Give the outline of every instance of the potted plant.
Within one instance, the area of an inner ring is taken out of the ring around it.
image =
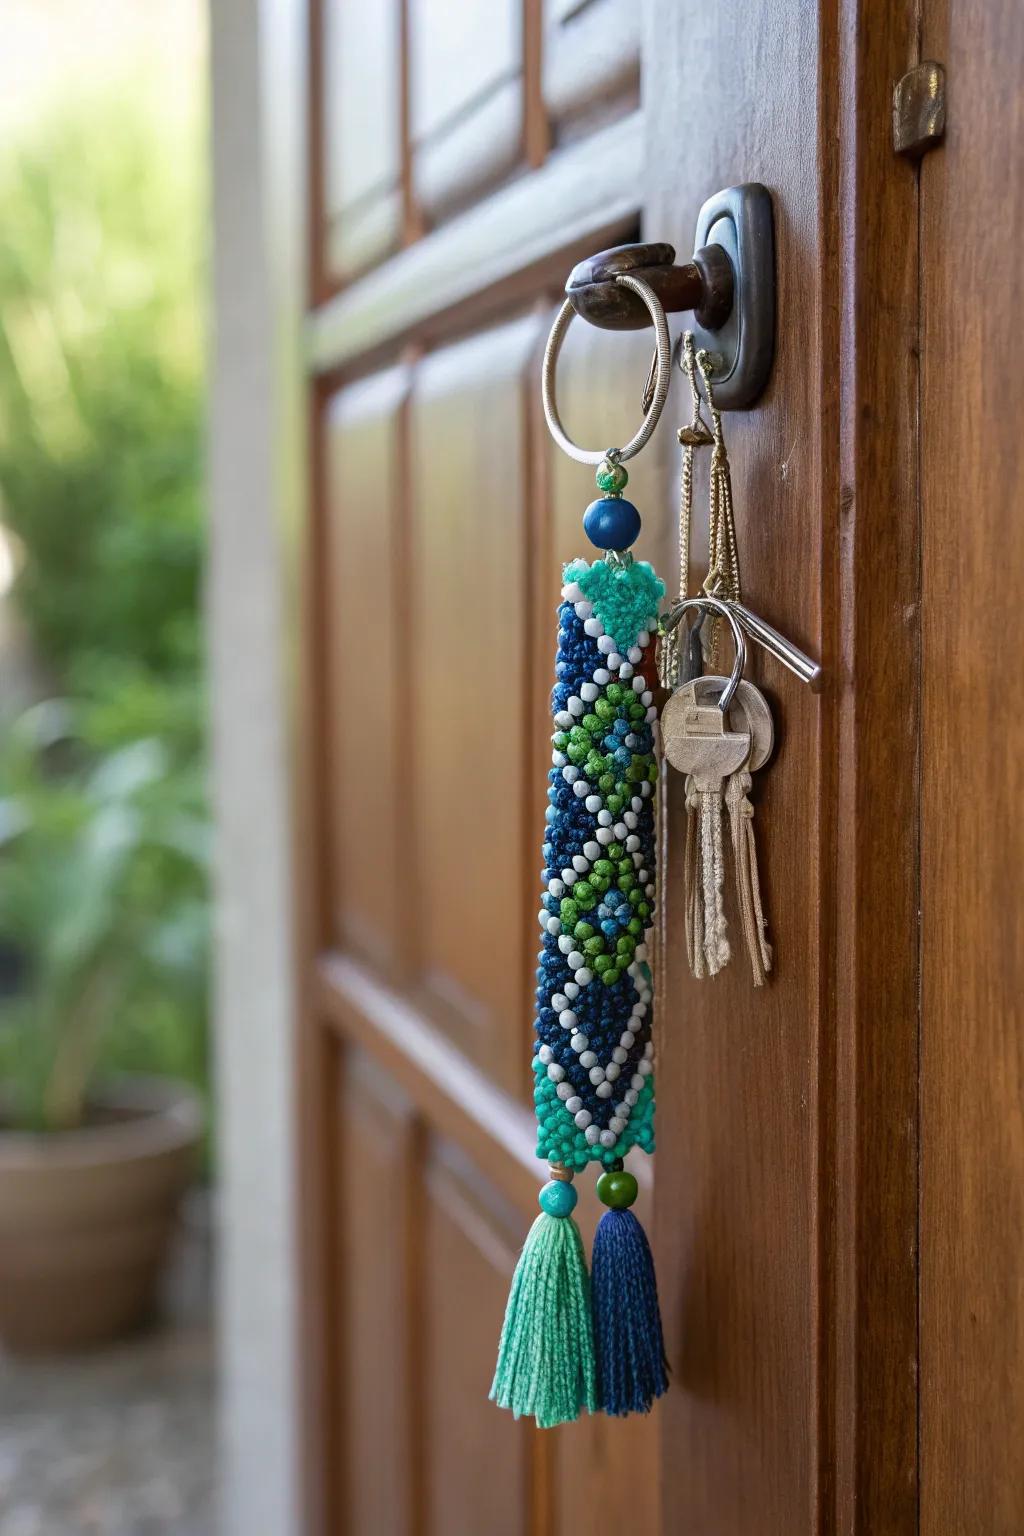
[[[194,769],[177,764],[161,739],[140,738],[101,754],[89,748],[62,704],[36,705],[5,731],[0,766],[0,1338],[9,1348],[25,1350],[72,1348],[113,1338],[148,1318],[182,1194],[195,1174],[204,1126],[200,1098],[183,1080],[117,1070],[133,1064],[196,1073],[203,1048],[206,961],[206,822]]]

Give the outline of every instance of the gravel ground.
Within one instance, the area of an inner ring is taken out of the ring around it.
[[[213,1352],[209,1313],[209,1224],[203,1199],[189,1208],[182,1244],[170,1279],[166,1321],[160,1329],[108,1351],[49,1361],[0,1360],[0,1536],[216,1536],[216,1465]]]

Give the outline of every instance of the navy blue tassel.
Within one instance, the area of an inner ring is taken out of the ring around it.
[[[641,1224],[628,1209],[610,1209],[604,1214],[597,1228],[593,1247],[591,1289],[599,1406],[608,1414],[616,1416],[649,1411],[654,1400],[667,1390],[668,1380],[654,1266],[650,1248]]]

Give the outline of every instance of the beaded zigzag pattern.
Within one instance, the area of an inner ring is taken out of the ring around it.
[[[638,561],[626,567],[577,561],[565,568],[552,707],[554,730],[544,862],[534,1070],[539,1156],[579,1169],[592,1159],[611,1164],[636,1144],[653,1151],[652,984],[646,955],[655,912],[654,788],[658,772],[654,749],[654,633],[663,585],[648,564]]]

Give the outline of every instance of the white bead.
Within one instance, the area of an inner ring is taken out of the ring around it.
[[[648,883],[645,887],[645,896],[650,899],[654,897],[656,893],[656,889],[654,883]],[[645,877],[641,874],[641,878]]]
[[[582,684],[580,688],[580,696],[587,703],[596,701],[600,691],[596,684],[588,681]]]
[[[626,1091],[624,1097],[626,1105],[630,1108],[634,1107],[638,1101],[639,1095],[636,1089],[631,1088]]]
[[[642,799],[638,796],[633,796],[631,800],[631,808],[635,813],[639,813],[643,807]]]
[[[628,1051],[621,1045],[614,1048],[612,1054],[612,1064],[621,1066],[628,1058]]]
[[[645,628],[640,631],[637,637],[638,644],[642,649],[646,649],[650,641],[651,636],[649,630]]]
[[[642,694],[646,687],[645,679],[640,675],[635,675],[632,681],[632,688],[635,693]]]
[[[580,1057],[580,1065],[589,1070],[597,1064],[597,1057],[595,1053],[589,1050],[582,1053]]]
[[[589,862],[585,856],[581,855],[575,855],[572,860],[573,868],[581,875],[586,874],[589,869]]]
[[[651,795],[652,790],[652,786],[650,782],[645,780],[640,787],[642,797],[647,798]]]
[[[631,733],[624,738],[624,744],[628,749],[633,750],[639,746],[639,738],[635,735]]]
[[[609,845],[615,840],[613,831],[610,827],[602,825],[598,827],[596,834],[596,838],[599,843],[603,845]]]
[[[607,1099],[611,1097],[613,1092],[612,1084],[606,1080],[596,1086],[594,1091],[597,1097],[603,1099]]]
[[[565,888],[561,880],[554,878],[548,883],[548,890],[551,895],[557,898],[561,898],[565,893]]]
[[[609,1148],[614,1147],[617,1137],[609,1128],[600,1133],[600,1141],[602,1146]]]
[[[623,813],[623,820],[628,828],[633,829],[637,826],[637,815],[634,811],[630,810]]]
[[[624,659],[618,652],[613,649],[608,655],[608,666],[611,671],[617,672],[623,664]]]
[[[568,964],[572,970],[577,971],[584,965],[584,956],[577,950],[570,948],[567,958]]]
[[[575,1029],[578,1021],[575,1012],[568,1008],[564,1008],[559,1014],[558,1019],[560,1026],[564,1029],[571,1030]]]
[[[646,688],[641,694],[640,702],[645,706],[650,706],[653,702],[653,693]]]
[[[570,867],[566,867],[561,873],[563,885],[570,889],[576,883],[578,876],[576,872]]]
[[[568,982],[564,984],[564,992],[567,999],[571,1001],[575,999],[579,993],[579,986],[574,982]]]
[[[551,998],[551,1006],[557,1013],[568,1006],[568,999],[561,993],[556,992]]]
[[[603,627],[599,619],[588,616],[584,623],[584,630],[587,635],[593,638],[597,638],[601,635]]]
[[[653,1069],[653,1064],[649,1059],[643,1059],[638,1064],[638,1074],[645,1077],[651,1073]]]
[[[575,612],[577,617],[584,621],[588,620],[591,616],[593,611],[593,604],[584,598],[580,598],[574,605]]]
[[[583,1103],[581,1098],[570,1090],[570,1096],[565,1099],[565,1105],[568,1112],[575,1116],[583,1107]]]
[[[559,917],[553,915],[547,918],[546,927],[547,931],[552,934],[559,934],[561,931],[561,922]]]
[[[590,968],[583,966],[575,967],[575,979],[580,986],[585,986],[589,985],[593,978],[593,974]]]
[[[538,920],[543,928],[547,925],[549,915],[547,909],[541,909],[538,914]]]
[[[547,1066],[547,1074],[550,1080],[557,1083],[563,1080],[565,1075],[564,1069],[557,1062],[553,1061]]]
[[[574,604],[583,598],[583,591],[577,582],[571,582],[563,586],[562,591],[562,597],[567,601]]]
[[[603,1068],[599,1065],[594,1065],[589,1072],[589,1078],[592,1084],[597,1085],[601,1083],[605,1080],[605,1073]]]
[[[644,1057],[647,1059],[653,1059],[654,1051],[653,1041],[649,1041],[645,1043],[644,1050]]]
[[[657,711],[653,704],[647,709],[645,717],[647,723],[651,723],[657,719]]]
[[[588,1037],[581,1032],[573,1035],[570,1044],[573,1051],[579,1054],[587,1050],[589,1042]]]
[[[584,1108],[577,1111],[574,1117],[576,1126],[583,1131],[590,1126],[592,1119],[591,1113]]]
[[[566,1104],[573,1095],[573,1089],[570,1083],[566,1081],[560,1081],[556,1088],[556,1096]]]
[[[605,808],[601,808],[598,813],[597,818],[599,825],[606,827],[612,826],[613,820],[612,814]]]
[[[639,1092],[644,1087],[644,1076],[638,1072],[631,1077],[631,1088],[635,1091]]]
[[[602,687],[608,684],[610,680],[610,674],[606,668],[596,668],[593,674],[593,679],[595,683]]]
[[[568,764],[562,768],[562,778],[568,783],[572,783],[581,776],[579,768],[571,764]]]
[[[554,724],[564,730],[571,728],[574,723],[572,715],[566,710],[559,710],[553,717]]]
[[[585,1134],[586,1141],[591,1145],[595,1145],[599,1140],[601,1133],[597,1126],[591,1124],[586,1127]]]
[[[561,934],[558,939],[558,947],[561,952],[567,955],[571,952],[574,946],[574,942],[570,935]]]
[[[612,1060],[608,1065],[605,1071],[605,1076],[609,1082],[613,1082],[620,1076],[620,1066]]]
[[[620,667],[619,672],[620,681],[625,681],[629,679],[633,676],[634,669],[632,663],[624,660]]]
[[[591,793],[591,785],[585,780],[580,777],[573,785],[573,791],[576,796],[583,799]]]
[[[564,768],[569,761],[566,754],[557,750],[552,752],[552,762],[555,767]]]
[[[583,853],[586,859],[591,862],[600,857],[600,846],[595,840],[588,840],[583,847]]]
[[[603,635],[597,638],[597,648],[600,653],[607,656],[614,652],[614,642],[610,635]]]
[[[553,1053],[548,1045],[541,1045],[538,1051],[538,1058],[542,1064],[546,1065],[553,1060]]]
[[[642,942],[636,946],[634,953],[635,960],[639,961],[643,961],[647,959],[648,953],[647,945]]]
[[[620,822],[615,825],[614,829],[616,840],[623,841],[627,838],[628,830],[624,822]]]
[[[582,699],[576,696],[571,696],[567,702],[567,710],[575,717],[580,717],[586,712],[585,705]]]
[[[598,814],[602,805],[601,797],[595,794],[591,794],[586,798],[585,807],[590,814]]]
[[[619,1116],[614,1116],[609,1120],[608,1129],[616,1139],[621,1135],[626,1128],[626,1120]]]
[[[620,1037],[620,1048],[628,1052],[635,1042],[635,1034],[631,1029],[626,1029]]]
[[[625,842],[626,851],[630,853],[637,851],[640,847],[640,838],[633,834],[626,837]]]
[[[627,658],[629,662],[636,664],[640,662],[642,658],[642,649],[638,646],[633,646],[628,649],[627,654]]]

